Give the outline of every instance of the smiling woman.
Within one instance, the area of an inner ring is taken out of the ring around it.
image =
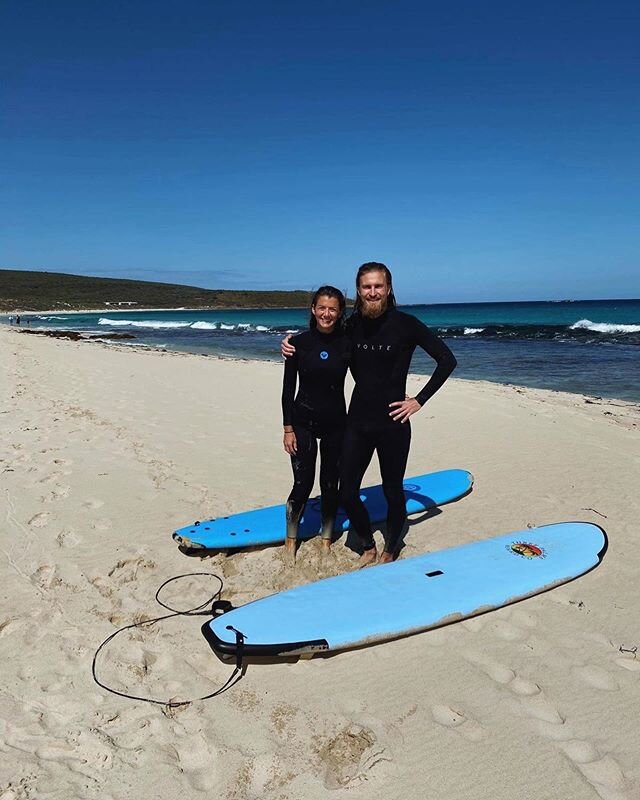
[[[320,476],[323,547],[328,550],[331,543],[338,504],[339,461],[342,445],[346,415],[344,395],[344,383],[350,357],[350,345],[342,323],[346,303],[344,295],[333,286],[324,286],[317,290],[312,299],[309,329],[292,340],[296,350],[294,356],[285,360],[282,400],[284,435],[284,450],[291,458],[294,480],[294,484],[287,502],[287,529],[286,548],[291,560],[295,560],[299,521],[314,484],[319,439],[321,460]],[[295,396],[297,382],[299,391]]]

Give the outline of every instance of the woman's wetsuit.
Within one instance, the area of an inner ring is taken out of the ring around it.
[[[351,347],[350,341],[341,329],[328,333],[320,333],[315,327],[292,338],[291,343],[295,348],[295,354],[286,359],[282,395],[283,425],[292,426],[296,437],[297,453],[291,457],[294,479],[294,484],[287,502],[287,537],[295,538],[300,517],[313,487],[319,438],[321,459],[320,478],[323,538],[331,538],[338,504],[339,464],[344,432],[346,413],[344,394],[344,382],[349,363]],[[300,387],[294,401],[297,379]]]
[[[341,502],[359,539],[360,552],[375,547],[369,516],[360,496],[361,482],[375,450],[377,451],[383,488],[388,505],[385,551],[392,553],[396,552],[406,519],[406,505],[403,484],[411,437],[410,423],[395,422],[389,415],[391,402],[405,400],[406,382],[414,349],[421,346],[438,364],[430,380],[415,397],[421,406],[439,389],[456,366],[455,358],[446,344],[414,316],[390,308],[380,317],[371,320],[356,313],[349,321],[349,333],[352,349],[351,371],[356,382],[350,404],[341,462],[340,491]]]

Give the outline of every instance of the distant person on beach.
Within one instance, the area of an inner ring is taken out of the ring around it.
[[[311,302],[311,313],[309,329],[293,338],[294,354],[285,360],[282,399],[284,451],[291,457],[294,483],[286,504],[286,550],[291,561],[295,560],[299,524],[303,510],[313,488],[319,440],[320,446],[320,472],[322,541],[325,552],[330,548],[338,504],[339,461],[342,448],[346,417],[344,385],[350,354],[350,343],[344,331],[343,318],[346,302],[342,292],[332,286],[322,286],[315,293]]]
[[[20,325],[21,321],[20,315],[17,315],[16,318],[16,325]]]
[[[351,370],[355,383],[348,414],[340,466],[340,499],[349,517],[363,565],[374,562],[378,557],[367,510],[360,497],[362,480],[375,451],[378,456],[383,488],[388,507],[384,549],[380,557],[381,564],[393,561],[397,555],[406,522],[406,505],[403,482],[410,447],[411,431],[409,420],[441,387],[455,368],[457,362],[449,347],[415,316],[398,311],[393,291],[391,272],[383,263],[369,261],[359,268],[356,278],[357,297],[354,311],[346,327],[351,346]],[[420,347],[436,361],[436,369],[421,391],[414,398],[406,396],[406,383],[413,353],[416,347]],[[286,357],[294,352],[285,339],[281,350]]]

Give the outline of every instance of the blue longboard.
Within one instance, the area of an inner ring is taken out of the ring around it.
[[[174,541],[186,548],[226,549],[279,543],[284,541],[286,534],[285,505],[281,504],[195,523],[181,528],[173,533]],[[472,490],[473,476],[465,470],[451,469],[409,478],[404,483],[408,514],[414,514],[458,499]],[[387,505],[381,485],[362,489],[361,495],[373,523],[386,519]],[[308,539],[318,534],[321,526],[320,499],[313,499],[308,502],[299,525],[299,539]],[[336,519],[335,531],[349,530],[349,521],[341,508]]]
[[[221,655],[236,655],[239,645],[238,632],[243,635],[242,654],[280,656],[339,650],[379,642],[437,627],[507,605],[547,590],[580,576],[599,564],[607,548],[606,532],[597,525],[579,522],[564,522],[521,531],[326,579],[269,596],[223,614],[204,624],[202,632],[214,651]]]

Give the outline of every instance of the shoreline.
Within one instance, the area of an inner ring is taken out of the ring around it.
[[[280,364],[280,360],[221,355],[216,353],[191,352],[132,341],[127,344],[117,340],[122,336],[115,335],[112,343],[108,341],[109,336],[89,336],[77,331],[65,331],[79,334],[79,338],[70,339],[62,334],[55,335],[56,328],[53,334],[43,331],[35,331],[13,325],[5,328],[16,333],[25,332],[32,336],[99,345],[107,349],[118,349],[122,352],[133,352],[144,353],[155,352],[206,359],[243,363],[266,364]],[[508,388],[518,391],[570,398],[580,398],[586,403],[623,407],[631,412],[640,411],[640,401],[627,400],[623,398],[537,387],[509,382],[503,383],[482,378],[476,379],[455,377],[455,373],[449,380]],[[410,373],[408,378],[424,382],[427,374],[419,373]],[[0,325],[0,331],[4,330]]]

